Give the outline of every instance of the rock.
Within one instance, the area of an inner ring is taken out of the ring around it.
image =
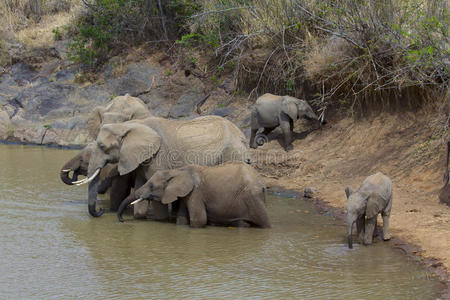
[[[9,119],[9,114],[5,111],[0,111],[0,138],[2,139],[6,139],[10,132],[12,124],[10,118]]]
[[[317,190],[315,188],[311,187],[306,187],[304,190],[304,197],[309,198],[313,198],[314,194],[318,193],[317,192]]]
[[[213,111],[212,114],[213,115],[215,115],[223,117],[232,116],[236,109],[235,107],[223,107],[225,108],[220,108]]]
[[[118,96],[120,95],[124,95],[128,93],[131,95],[136,95],[147,90],[152,83],[152,77],[154,76],[155,80],[154,85],[159,85],[161,80],[162,75],[162,69],[154,65],[150,65],[146,63],[133,63],[128,66],[125,74],[117,79],[112,78],[106,81],[106,85],[108,89]]]
[[[202,100],[205,96],[204,94],[200,94],[195,91],[188,91],[180,96],[177,101],[175,105],[170,109],[169,113],[169,117],[176,118],[191,116],[197,103]]]

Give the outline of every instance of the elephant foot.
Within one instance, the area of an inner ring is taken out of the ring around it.
[[[286,145],[285,150],[287,152],[293,150],[293,145],[291,144],[287,146]]]
[[[385,235],[383,235],[383,240],[386,241],[390,240],[391,239],[391,235],[389,233]]]
[[[178,217],[177,217],[176,221],[176,225],[189,225],[188,218],[184,216],[180,216]]]
[[[250,145],[250,148],[255,149],[257,148],[257,145]]]

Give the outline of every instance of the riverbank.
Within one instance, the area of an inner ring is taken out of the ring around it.
[[[442,174],[444,169],[445,153],[444,144],[440,147],[437,139],[433,137],[434,130],[430,123],[430,117],[425,111],[401,115],[383,114],[369,119],[356,121],[349,118],[329,122],[323,129],[297,135],[298,139],[294,141],[294,150],[287,153],[282,149],[275,133],[271,141],[255,151],[257,159],[256,165],[265,178],[266,184],[270,187],[303,192],[304,187],[313,187],[315,192],[313,201],[322,212],[330,212],[342,221],[346,199],[344,190],[347,185],[357,188],[368,175],[381,171],[393,179],[394,198],[391,216],[391,231],[394,238],[387,243],[403,250],[409,256],[419,260],[447,286],[442,292],[444,299],[450,298],[450,278],[449,274],[450,258],[450,210],[448,206],[439,203],[438,192],[442,185]],[[303,132],[302,127],[296,126],[295,132]],[[378,224],[382,224],[381,217]]]

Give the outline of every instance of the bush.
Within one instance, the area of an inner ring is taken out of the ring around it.
[[[305,90],[312,86],[316,92],[310,95],[323,112],[331,103],[344,104],[353,107],[376,104],[388,105],[414,94],[421,103],[433,89],[446,94],[450,77],[449,42],[449,21],[448,2],[431,0],[394,0],[386,1],[364,0],[323,1],[315,0],[296,1],[292,0],[212,0],[203,2],[203,10],[189,21],[190,35],[206,36],[213,35],[219,44],[214,48],[222,66],[233,63],[240,88],[259,94],[269,92],[305,97]]]
[[[87,66],[92,68],[102,64],[112,55],[119,54],[131,45],[135,46],[143,43],[160,42],[168,42],[177,38],[182,32],[185,18],[198,9],[194,1],[182,0],[163,1],[149,0],[136,0],[132,1],[120,0],[96,0],[89,2],[84,0],[85,8],[73,28],[74,39],[71,45],[72,57],[75,61],[83,63]]]

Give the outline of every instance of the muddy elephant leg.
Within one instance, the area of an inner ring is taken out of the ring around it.
[[[290,130],[291,133],[293,133],[294,125],[294,121],[293,120],[289,118]]]
[[[290,127],[291,127],[290,122],[291,120],[289,116],[282,114],[280,120],[280,126],[283,134],[284,140],[284,146],[286,151],[292,150],[293,149],[292,142],[292,133]]]
[[[259,128],[259,126],[257,118],[257,112],[255,108],[253,108],[251,114],[251,134],[249,144],[250,147],[256,149],[257,147],[257,145],[255,141],[255,137],[257,132]]]
[[[368,245],[372,244],[373,239],[373,235],[377,220],[377,216],[375,216],[369,219],[366,219],[365,224],[364,245]]]
[[[169,218],[169,213],[168,206],[167,204],[163,204],[159,201],[151,201],[151,205],[153,213],[153,215],[152,219],[158,221],[167,221]]]
[[[133,208],[133,214],[135,219],[143,219],[147,218],[148,208],[148,201],[142,201],[132,206],[134,207]],[[136,175],[136,181],[135,179],[134,189],[135,191],[143,185],[145,184],[146,180],[144,176],[142,176]]]
[[[362,243],[364,240],[365,222],[365,216],[364,214],[358,218],[356,222],[356,226],[359,239]]]
[[[112,177],[112,182],[110,192],[110,210],[113,211],[117,211],[122,201],[129,195],[131,190],[130,176],[128,173],[127,175],[121,176],[117,176],[113,178]]]
[[[207,223],[207,218],[206,209],[205,205],[201,199],[199,199],[193,195],[192,194],[189,200],[188,200],[186,204],[189,215],[190,226],[195,228],[204,227]]]
[[[386,241],[391,239],[391,237],[389,229],[389,223],[390,215],[383,212],[382,211],[383,225],[383,240]]]

